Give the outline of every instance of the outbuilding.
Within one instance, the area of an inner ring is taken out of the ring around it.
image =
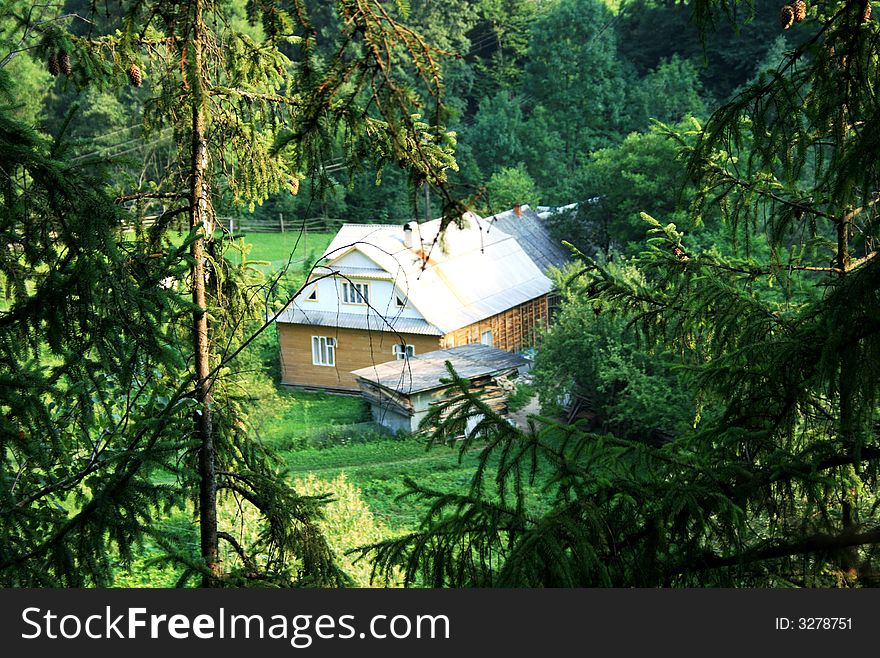
[[[413,356],[404,360],[394,360],[366,367],[352,372],[364,397],[370,405],[373,418],[379,423],[397,433],[416,431],[424,418],[432,407],[448,399],[450,386],[442,381],[449,378],[448,362],[458,375],[469,380],[472,390],[479,390],[484,401],[498,413],[507,414],[507,395],[511,387],[510,380],[527,367],[529,363],[523,356],[494,347],[480,344],[470,344],[457,347],[442,349]]]

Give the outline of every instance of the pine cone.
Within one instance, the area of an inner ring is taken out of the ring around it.
[[[51,75],[56,76],[59,74],[60,70],[58,56],[53,52],[49,57],[47,67]]]
[[[140,87],[142,84],[142,75],[140,69],[137,64],[132,64],[129,68],[127,72],[128,77],[130,82],[133,86]]]
[[[870,2],[866,2],[862,17],[862,22],[868,22],[871,18],[872,10]]]
[[[60,55],[59,60],[60,71],[64,73],[64,75],[69,77],[72,73],[72,67],[70,57],[68,53],[63,50]]]
[[[780,17],[780,24],[783,30],[787,30],[791,28],[795,21],[795,10],[793,6],[789,4],[787,4],[782,7]]]
[[[802,22],[806,17],[806,12],[807,8],[804,0],[797,0],[793,3],[794,13],[794,17],[796,22]]]

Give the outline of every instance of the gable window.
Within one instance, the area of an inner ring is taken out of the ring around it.
[[[362,305],[369,304],[369,283],[359,283],[344,281],[342,284],[343,302],[349,304],[358,304]]]
[[[493,346],[493,338],[491,330],[486,330],[481,333],[481,337],[480,341],[482,345]]]
[[[395,306],[401,309],[406,307],[407,302],[406,297],[399,293],[395,293]]]
[[[397,360],[404,360],[415,356],[415,348],[413,345],[403,344],[395,344],[392,349],[393,354]]]
[[[318,336],[311,336],[313,365],[328,366],[335,366],[335,359],[336,339],[332,337]]]
[[[306,296],[306,301],[310,301],[314,302],[318,301],[318,289],[316,284],[313,289]]]

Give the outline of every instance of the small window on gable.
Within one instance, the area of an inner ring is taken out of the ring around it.
[[[407,304],[407,300],[406,297],[399,293],[395,293],[395,304],[397,308],[405,308]]]
[[[349,304],[355,304],[364,305],[369,304],[370,299],[369,292],[369,283],[358,283],[346,281],[342,283],[343,302]]]
[[[392,349],[393,354],[397,360],[404,360],[415,356],[415,348],[413,345],[395,344]]]
[[[311,290],[306,297],[306,300],[315,302],[318,301],[318,291],[317,286],[313,286],[315,287]]]

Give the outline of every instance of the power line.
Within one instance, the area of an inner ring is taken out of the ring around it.
[[[164,140],[169,136],[165,133],[172,128],[165,128],[160,131],[158,139],[147,145],[143,142],[142,136],[135,137],[119,143],[88,153],[79,155],[71,159],[73,162],[94,157],[115,157],[119,155],[137,150],[138,146],[119,152],[115,151],[119,148],[125,149],[130,145],[140,143],[141,145],[152,146],[157,144]]]

